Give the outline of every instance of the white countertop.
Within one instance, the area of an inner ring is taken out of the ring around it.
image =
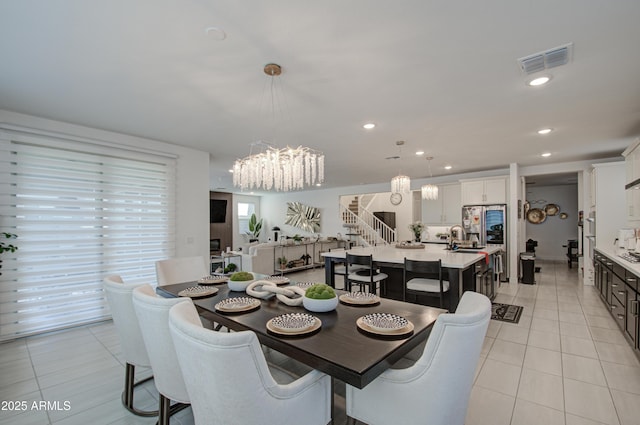
[[[459,268],[464,269],[484,258],[486,254],[491,255],[500,251],[500,247],[488,247],[478,250],[464,250],[454,251],[446,250],[441,244],[425,244],[423,249],[406,249],[398,248],[394,245],[368,247],[362,248],[354,248],[347,252],[358,255],[373,255],[373,260],[378,262],[395,263],[402,264],[405,257],[412,260],[429,261],[433,261],[442,260],[442,266],[449,268]],[[323,257],[338,258],[345,259],[346,251],[340,250],[321,253]]]
[[[619,255],[628,252],[628,250],[613,246],[609,247],[596,247],[596,250],[600,252],[610,258],[614,262],[635,274],[640,276],[640,263],[632,263],[620,257]]]

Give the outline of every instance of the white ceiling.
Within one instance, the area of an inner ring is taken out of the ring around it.
[[[4,0],[0,2],[0,108],[184,145],[211,152],[212,188],[232,188],[228,170],[235,159],[248,155],[250,142],[264,138],[279,146],[303,144],[326,152],[326,187],[388,181],[400,169],[413,178],[428,177],[427,161],[412,154],[420,148],[432,157],[433,176],[508,167],[509,163],[532,165],[616,156],[640,134],[640,0],[546,0],[524,1],[502,0],[467,1],[427,0],[272,1],[116,0],[97,2],[81,0]],[[572,62],[549,71],[553,78],[545,88],[530,88],[516,59],[571,42],[575,45]],[[283,66],[278,92],[284,97],[275,127],[269,115],[268,81],[261,68],[271,61]],[[210,26],[222,28],[228,37],[222,42],[204,32]],[[406,141],[400,162],[384,159],[397,153],[396,140]],[[544,138],[535,132],[543,126],[556,129]],[[371,120],[378,125],[374,131],[364,131],[361,125]],[[553,153],[548,159],[539,157],[544,150]]]

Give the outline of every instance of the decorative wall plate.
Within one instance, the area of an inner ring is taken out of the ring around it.
[[[210,296],[215,294],[218,292],[218,288],[212,287],[199,286],[190,287],[185,289],[178,292],[178,296],[183,297],[189,297],[194,298]]]
[[[533,208],[528,211],[526,216],[528,221],[533,224],[539,224],[545,221],[546,217],[546,213],[541,209],[537,208]]]
[[[544,210],[547,216],[555,216],[560,211],[560,207],[556,204],[554,204],[550,203],[545,206]]]
[[[318,208],[305,205],[299,202],[287,202],[287,210],[285,224],[294,226],[311,233],[318,233],[320,230],[320,209]]]
[[[566,219],[568,216],[568,214],[563,212],[562,213],[561,212],[559,216],[560,218],[561,219]]]

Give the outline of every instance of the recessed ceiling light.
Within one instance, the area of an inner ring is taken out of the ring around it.
[[[221,41],[226,39],[227,36],[225,31],[220,28],[216,27],[207,27],[205,30],[205,34],[215,40]]]
[[[545,84],[550,81],[550,77],[546,76],[542,76],[544,77],[539,77],[529,81],[528,84],[530,86],[540,86]]]
[[[235,171],[233,169],[229,169],[228,172],[232,173]]]
[[[538,134],[543,135],[549,134],[549,133],[553,131],[553,129],[551,128],[543,128],[545,129],[538,130]]]
[[[424,155],[425,152],[421,150],[418,151],[417,150],[415,154],[418,156]]]
[[[371,129],[375,128],[376,125],[373,123],[367,123],[363,125],[363,128],[367,129]]]
[[[452,166],[451,165],[447,165],[444,167],[447,171],[448,170],[452,169]]]
[[[543,153],[540,155],[543,157],[547,157],[551,156],[551,153],[547,152]]]
[[[320,183],[316,183],[317,188],[318,187],[321,187],[323,185]]]

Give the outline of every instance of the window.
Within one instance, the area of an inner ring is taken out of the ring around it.
[[[174,205],[175,159],[158,154],[136,152],[91,141],[80,141],[8,131],[0,133],[0,230],[16,233],[18,252],[4,254],[0,280],[0,340],[102,320],[110,316],[102,289],[102,279],[109,274],[120,274],[127,283],[155,282],[155,261],[174,256],[175,222]]]
[[[244,203],[238,202],[237,206],[238,214],[238,225],[240,234],[246,234],[249,230],[249,221],[252,214],[255,213],[255,204],[251,203]]]

